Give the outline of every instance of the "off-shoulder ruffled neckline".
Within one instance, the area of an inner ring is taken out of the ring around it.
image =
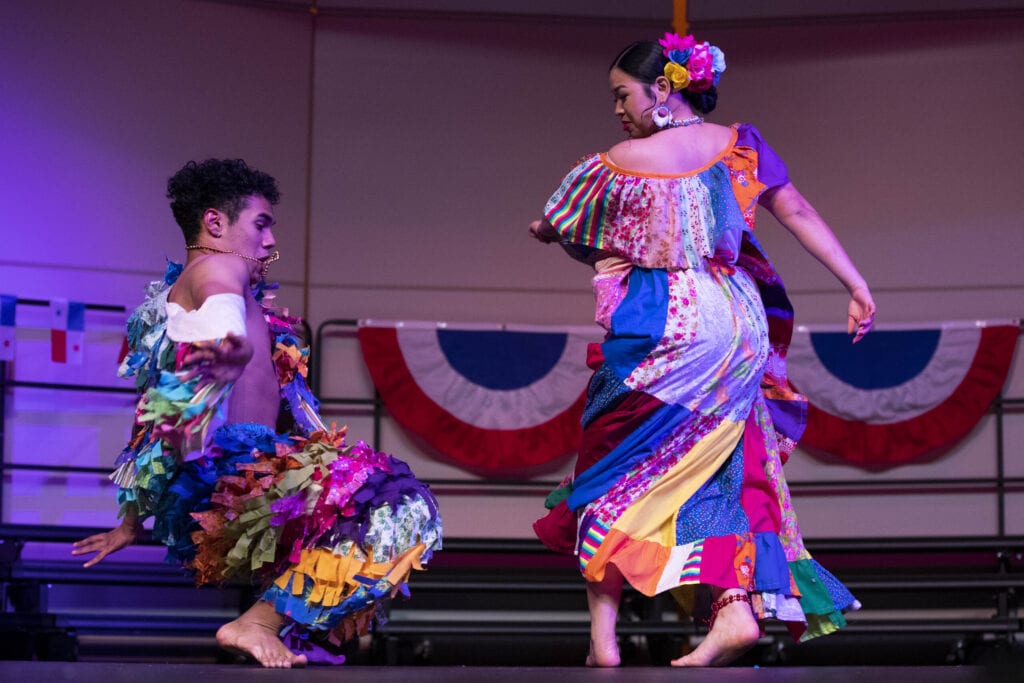
[[[662,174],[658,173],[646,173],[623,168],[608,159],[607,153],[599,153],[599,157],[603,165],[615,173],[636,177],[659,179],[677,179],[695,176],[710,168],[722,160],[735,148],[738,138],[738,124],[734,124],[731,128],[731,137],[729,142],[719,153],[706,163],[697,169],[681,173]]]

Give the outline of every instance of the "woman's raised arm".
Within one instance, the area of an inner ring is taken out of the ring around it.
[[[786,229],[790,231],[803,247],[823,264],[849,291],[851,298],[848,308],[848,333],[856,333],[853,342],[857,342],[872,328],[876,307],[867,284],[832,231],[814,208],[790,182],[762,196],[761,202]]]

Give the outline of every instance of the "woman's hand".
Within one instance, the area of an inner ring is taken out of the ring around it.
[[[876,308],[872,296],[865,285],[854,289],[851,294],[851,300],[848,307],[848,333],[856,333],[852,343],[857,343],[872,329]]]
[[[110,531],[94,535],[74,543],[71,555],[77,555],[96,553],[96,555],[84,563],[83,567],[88,568],[98,563],[110,554],[130,545],[137,539],[141,526],[133,519],[129,519],[127,515],[120,525]]]
[[[552,225],[545,219],[539,219],[530,223],[529,228],[528,227],[530,236],[543,243],[550,243],[558,241],[560,237],[558,233]]]
[[[194,343],[191,348],[181,361],[181,369],[187,371],[185,381],[201,374],[206,379],[219,383],[233,382],[240,377],[253,354],[253,347],[246,337],[229,334],[218,342],[208,341]]]

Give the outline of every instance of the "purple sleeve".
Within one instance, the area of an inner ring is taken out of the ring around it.
[[[756,127],[750,124],[741,124],[738,129],[737,145],[749,147],[755,150],[758,156],[758,179],[770,189],[782,186],[790,182],[786,164],[778,155],[763,139]]]

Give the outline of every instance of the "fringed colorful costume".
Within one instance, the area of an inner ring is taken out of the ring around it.
[[[336,644],[367,631],[383,599],[403,590],[411,568],[419,569],[441,545],[441,522],[435,498],[401,460],[375,451],[362,442],[346,448],[343,430],[326,430],[318,414],[318,404],[305,383],[308,348],[302,348],[291,326],[295,321],[273,313],[263,284],[253,293],[263,306],[272,340],[273,355],[290,428],[283,434],[257,423],[225,423],[222,409],[232,387],[189,374],[180,362],[192,345],[172,342],[167,333],[167,294],[183,268],[170,263],[164,279],[148,286],[146,300],[128,320],[129,353],[119,371],[122,376],[134,376],[141,395],[132,440],[120,456],[111,478],[118,484],[122,514],[129,503],[138,507],[140,520],[154,516],[153,535],[168,546],[168,561],[180,562],[194,574],[197,584],[218,583],[238,577],[257,581],[265,587],[262,597],[288,618],[286,643],[298,651],[308,651],[311,641]]]
[[[785,353],[792,331],[792,310],[780,280],[752,234],[756,202],[764,190],[788,183],[786,167],[751,125],[735,125],[730,146],[703,168],[680,175],[645,175],[618,168],[603,155],[587,156],[570,172],[546,206],[545,214],[571,255],[595,266],[596,320],[608,330],[605,342],[591,348],[592,377],[583,419],[584,433],[575,473],[548,498],[549,514],[534,525],[539,537],[553,550],[577,553],[581,571],[588,581],[602,581],[607,565],[614,564],[635,588],[649,596],[671,589],[684,608],[693,607],[693,587],[702,584],[748,591],[756,617],[785,620],[794,636],[805,640],[843,627],[843,612],[859,606],[847,589],[810,557],[803,544],[781,468],[805,425],[806,403],[785,380]]]

